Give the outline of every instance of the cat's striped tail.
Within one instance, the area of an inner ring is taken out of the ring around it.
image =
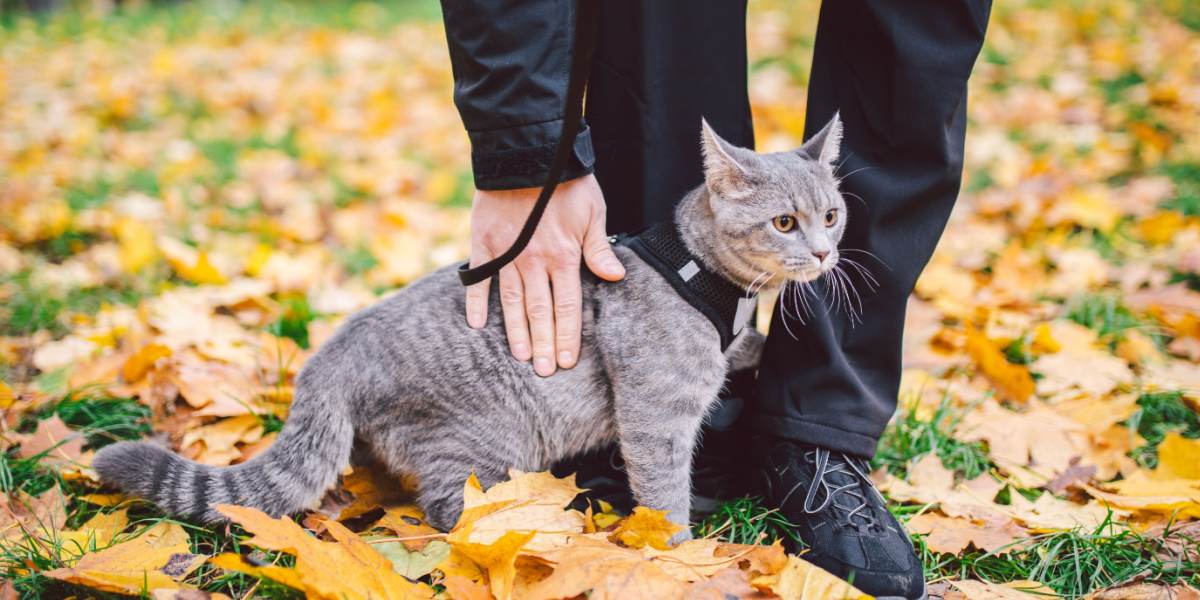
[[[273,446],[246,463],[227,467],[213,467],[186,459],[154,443],[142,442],[122,442],[100,449],[92,463],[103,482],[114,485],[125,492],[152,501],[164,510],[178,516],[208,522],[225,520],[212,506],[220,504],[232,504],[256,508],[274,516],[295,513],[315,505],[349,462],[354,436],[353,426],[346,411],[338,406],[322,405],[316,398],[301,398],[303,386],[299,386],[290,417]]]

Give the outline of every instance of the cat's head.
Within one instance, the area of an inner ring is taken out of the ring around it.
[[[831,121],[801,147],[793,151],[763,154],[735,146],[719,137],[706,122],[702,122],[702,144],[708,201],[715,224],[713,245],[727,250],[722,258],[735,263],[721,265],[744,282],[768,273],[785,280],[810,281],[834,269],[839,259],[838,246],[846,226],[847,210],[834,173],[842,136],[842,122],[836,113]]]

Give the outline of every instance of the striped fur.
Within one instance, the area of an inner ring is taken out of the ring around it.
[[[464,317],[463,292],[453,267],[434,272],[350,318],[301,370],[289,421],[272,447],[245,464],[222,468],[199,465],[150,443],[120,443],[101,450],[93,463],[102,480],[155,503],[173,514],[204,521],[220,520],[212,505],[226,503],[256,507],[276,516],[314,506],[348,463],[355,440],[391,473],[417,475],[420,500],[430,523],[446,530],[461,513],[463,481],[473,471],[485,486],[498,482],[510,468],[540,471],[569,456],[618,441],[634,493],[640,504],[668,511],[671,518],[685,524],[689,514],[691,457],[701,423],[719,391],[731,364],[757,361],[758,335],[744,331],[723,355],[718,334],[707,319],[681,298],[660,275],[625,248],[616,248],[628,274],[620,284],[605,284],[586,276],[583,283],[583,343],[577,366],[544,379],[508,352],[497,291],[493,289],[487,327],[471,330]],[[730,146],[705,127],[706,183],[681,201],[676,216],[684,242],[707,265],[746,287],[756,280],[767,289],[798,276],[795,265],[812,260],[812,250],[837,243],[842,231],[821,225],[821,215],[832,207],[843,210],[827,147],[838,142],[840,126],[835,122],[798,152],[763,155]],[[787,212],[804,222],[794,236],[773,229],[772,218]],[[810,264],[801,269],[806,280],[816,276]]]

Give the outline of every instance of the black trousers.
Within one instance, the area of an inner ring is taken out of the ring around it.
[[[841,245],[845,257],[861,263],[880,283],[874,291],[854,269],[849,269],[862,296],[862,322],[853,324],[845,313],[817,308],[804,326],[791,325],[792,338],[776,311],[759,373],[757,399],[749,403],[744,415],[758,432],[869,457],[896,406],[901,366],[902,334],[907,298],[938,241],[960,187],[966,120],[966,83],[984,39],[991,0],[830,0],[821,7],[807,107],[806,135],[812,135],[839,110],[844,121],[842,182],[849,208],[849,224]],[[675,203],[690,189],[702,183],[699,136],[702,115],[729,141],[752,148],[753,134],[747,90],[746,4],[735,0],[606,0],[595,62],[590,81],[586,118],[592,130],[597,176],[609,206],[609,231],[631,231],[670,217]]]

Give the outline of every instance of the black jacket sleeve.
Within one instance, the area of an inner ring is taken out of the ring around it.
[[[573,35],[574,0],[441,0],[454,80],[454,100],[472,143],[472,164],[476,188],[485,190],[539,187],[544,184],[561,130]],[[564,172],[564,181],[591,173],[594,159],[590,133],[585,124],[577,136],[573,161]]]

